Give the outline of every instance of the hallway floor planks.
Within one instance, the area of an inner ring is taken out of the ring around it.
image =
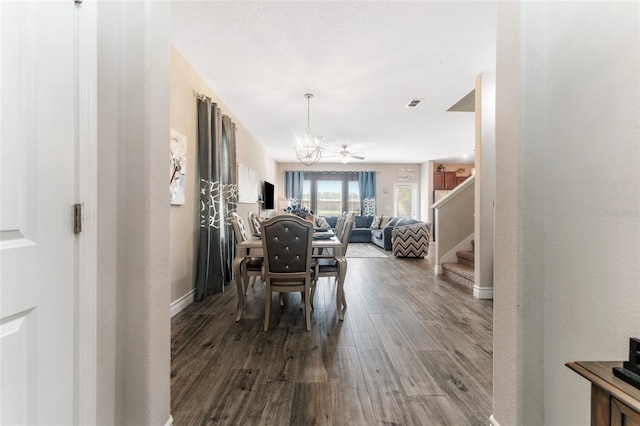
[[[299,294],[285,294],[285,306],[280,308],[274,295],[269,333],[262,332],[264,309],[264,283],[248,288],[244,315],[239,323],[235,322],[236,295],[233,287],[191,305],[172,319],[171,412],[176,426],[218,424],[241,425],[365,425],[386,424],[409,425],[487,425],[492,407],[492,301],[475,300],[468,290],[433,274],[433,265],[424,259],[388,258],[350,258],[345,287],[348,306],[344,322],[339,321],[335,308],[335,282],[325,277],[318,283],[310,333],[305,329]]]

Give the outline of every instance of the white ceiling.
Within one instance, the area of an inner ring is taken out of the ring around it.
[[[324,156],[339,152],[344,143],[352,153],[364,153],[367,162],[419,163],[430,160],[464,162],[462,155],[474,156],[474,113],[445,111],[474,89],[475,78],[479,73],[495,72],[496,2],[422,1],[357,1],[353,2],[331,1],[248,2],[242,1],[173,1],[173,43],[233,113],[279,162],[296,161],[294,152],[295,138],[304,134],[307,126],[307,92],[313,93],[310,126],[313,134],[323,136]],[[411,99],[425,99],[417,109],[404,108]],[[322,161],[338,162],[336,157]]]

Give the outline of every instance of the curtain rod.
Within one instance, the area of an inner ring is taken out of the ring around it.
[[[198,98],[199,99],[204,101],[205,100],[209,97],[204,94],[199,92],[194,89],[192,91],[194,97]]]

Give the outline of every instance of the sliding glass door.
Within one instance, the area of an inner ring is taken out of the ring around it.
[[[305,174],[305,179],[303,187],[303,194],[302,205],[313,211],[316,214],[322,216],[338,216],[344,211],[352,213],[360,214],[361,206],[359,187],[356,173],[340,173],[336,172],[320,173],[309,172]]]

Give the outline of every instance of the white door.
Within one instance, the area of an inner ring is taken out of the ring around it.
[[[413,218],[417,218],[417,205],[418,201],[417,188],[417,184],[413,183],[401,184],[397,182],[394,186],[394,216],[401,216]]]
[[[0,308],[0,425],[42,424],[72,425],[74,421],[74,234],[72,216],[75,189],[76,123],[76,5],[72,2],[0,1]]]

